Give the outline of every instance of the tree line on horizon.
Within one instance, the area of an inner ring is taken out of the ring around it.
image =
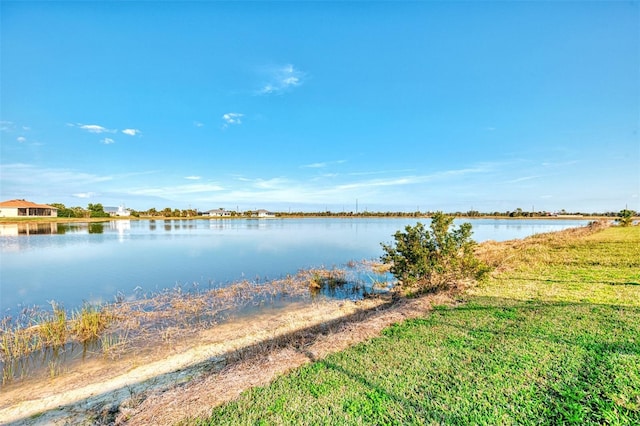
[[[565,216],[608,217],[614,218],[626,216],[637,217],[638,212],[626,208],[618,212],[569,212],[563,209],[557,212],[537,211],[526,211],[520,208],[514,210],[506,211],[482,212],[475,210],[449,212],[445,215],[460,217],[499,217],[522,218],[536,218]],[[433,211],[415,211],[411,212],[401,211],[370,211],[366,210],[361,212],[323,210],[325,211],[308,212],[302,211],[274,212],[277,217],[405,217],[431,217],[437,212]],[[100,203],[91,203],[85,208],[79,206],[67,207],[61,203],[51,203],[50,205],[58,209],[58,217],[69,218],[107,218],[112,216],[104,210],[104,206]],[[132,217],[172,217],[187,218],[202,217],[204,212],[193,209],[181,209],[166,207],[162,209],[151,208],[147,210],[139,210],[127,209]],[[230,217],[254,217],[255,210],[244,211],[226,210],[230,213]]]

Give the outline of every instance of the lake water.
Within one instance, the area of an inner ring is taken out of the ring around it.
[[[35,224],[0,224],[0,316],[13,313],[27,306],[47,307],[52,299],[70,309],[85,303],[113,302],[116,296],[129,298],[142,293],[151,293],[174,287],[208,289],[244,279],[264,281],[283,277],[311,267],[343,267],[348,261],[378,259],[383,254],[380,242],[391,243],[395,232],[418,221],[412,218],[307,218],[301,219],[124,220],[95,223]],[[495,240],[499,241],[586,225],[588,220],[534,220],[467,219],[455,221],[456,225],[468,220],[472,224],[475,241]]]

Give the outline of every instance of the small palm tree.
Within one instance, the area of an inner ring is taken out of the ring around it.
[[[633,210],[626,209],[622,210],[618,213],[618,219],[615,220],[619,223],[619,225],[624,227],[629,226],[632,224],[635,213]]]

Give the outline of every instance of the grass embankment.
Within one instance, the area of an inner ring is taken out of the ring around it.
[[[386,329],[381,336],[298,369],[265,387],[250,389],[234,402],[214,409],[210,418],[197,420],[197,424],[466,424],[640,424],[640,227],[610,228],[598,232],[573,231],[537,236],[521,241],[483,246],[482,256],[496,267],[494,274],[455,307],[442,306],[418,319],[408,320]]]

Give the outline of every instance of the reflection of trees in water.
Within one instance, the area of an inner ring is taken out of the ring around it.
[[[88,227],[88,230],[89,234],[103,234],[104,232],[104,223],[100,222],[95,222],[97,223],[90,223]]]

